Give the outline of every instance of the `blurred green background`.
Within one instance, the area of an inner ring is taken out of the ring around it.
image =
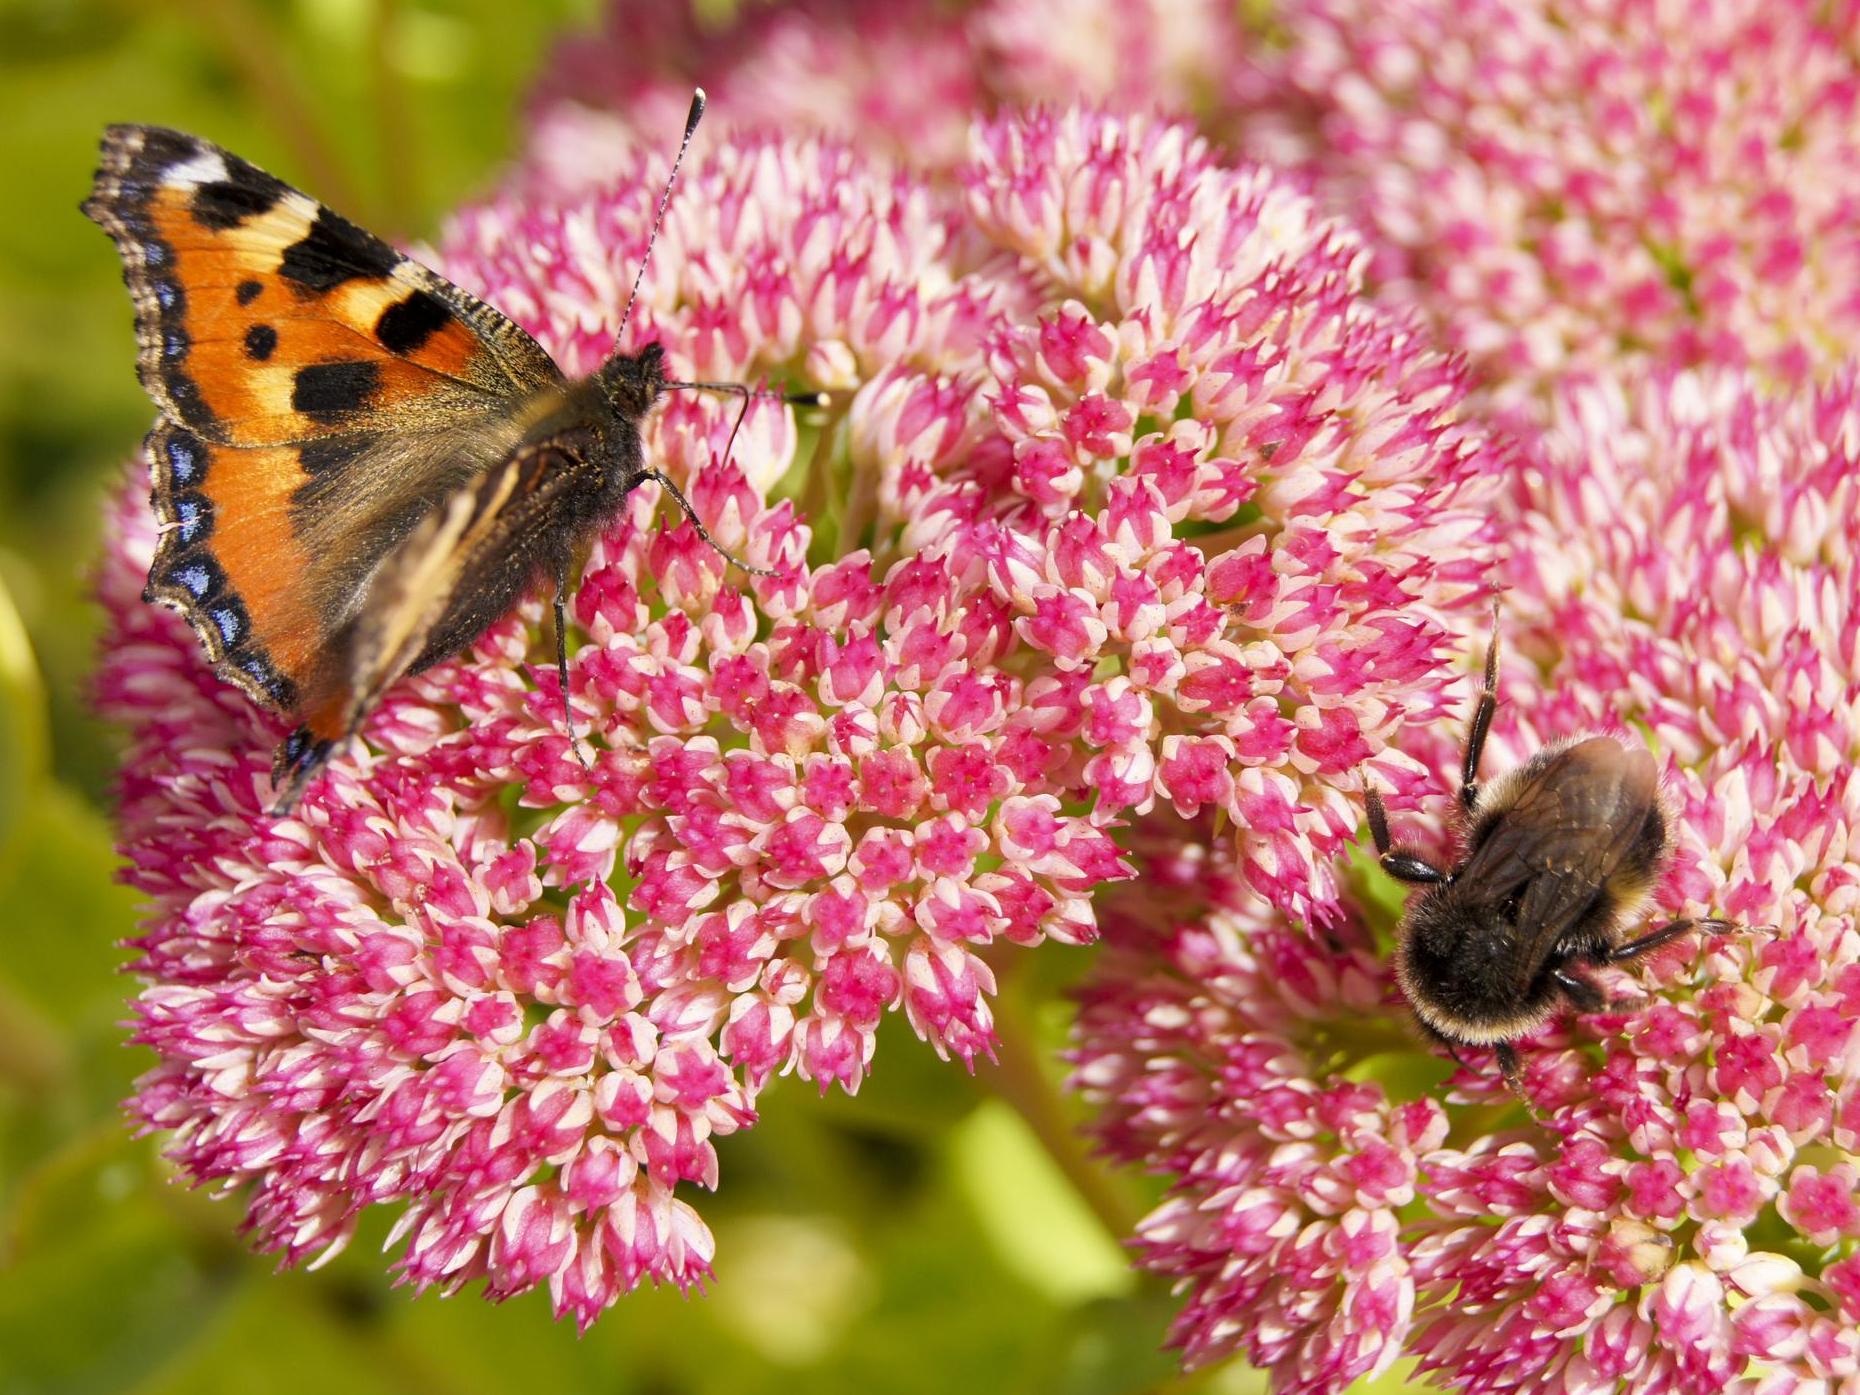
[[[1104,1177],[1070,1140],[1052,1059],[1066,1016],[1054,977],[1008,983],[1002,1007],[1041,1045],[971,1079],[889,1027],[874,1078],[855,1101],[784,1080],[765,1095],[763,1125],[722,1145],[722,1192],[697,1201],[719,1238],[718,1284],[708,1301],[644,1292],[624,1302],[585,1339],[552,1320],[542,1292],[493,1308],[474,1296],[413,1298],[389,1286],[379,1249],[389,1218],[377,1216],[343,1257],[319,1272],[277,1274],[238,1237],[239,1206],[176,1185],[153,1140],[129,1137],[118,1108],[147,1059],[121,1045],[127,994],[117,942],[134,929],[134,899],[116,883],[106,810],[113,737],[87,715],[83,689],[98,625],[86,595],[102,507],[152,416],[134,377],[130,310],[109,241],[78,214],[104,123],[130,119],[180,126],[231,147],[381,231],[403,238],[432,235],[444,211],[490,181],[517,141],[521,96],[556,34],[597,20],[595,0],[184,0],[180,3],[0,0],[0,124],[9,158],[0,238],[0,947],[0,1395],[31,1392],[634,1391],[1024,1391],[1253,1390],[1261,1382],[1238,1369],[1181,1379],[1157,1348],[1172,1309],[1163,1291],[1127,1273],[1112,1226],[1141,1212],[1140,1183]],[[1041,955],[1029,975],[1075,975],[1082,956]]]

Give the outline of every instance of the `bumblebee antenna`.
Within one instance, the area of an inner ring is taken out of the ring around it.
[[[697,87],[694,92],[680,144],[658,204],[649,237],[615,337],[616,344],[624,334],[659,232],[683,158],[706,108],[707,99],[703,88]]]

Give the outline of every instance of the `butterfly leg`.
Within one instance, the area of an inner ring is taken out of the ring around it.
[[[1401,881],[1422,884],[1440,884],[1451,880],[1451,875],[1412,851],[1392,847],[1385,809],[1379,792],[1364,780],[1366,809],[1372,835],[1382,868],[1390,875]]]
[[[310,781],[332,756],[336,743],[332,740],[318,737],[306,726],[299,726],[288,735],[275,752],[272,775],[274,793],[272,802],[267,811],[272,817],[286,817],[293,811]]]
[[[1463,809],[1470,811],[1476,804],[1478,793],[1478,771],[1483,750],[1496,709],[1496,691],[1500,653],[1499,615],[1498,602],[1494,596],[1491,633],[1486,654],[1482,689],[1473,714],[1463,755],[1459,797]]]
[[[773,570],[754,566],[743,561],[721,546],[709,532],[680,488],[668,477],[656,470],[647,470],[639,476],[641,482],[648,480],[657,482],[671,495],[694,527],[701,539],[733,565],[751,574],[761,576],[774,576],[779,574]]]
[[[586,770],[593,771],[592,755],[576,730],[570,694],[570,683],[566,647],[566,611],[565,598],[569,581],[564,572],[558,572],[552,606],[556,649],[556,663],[564,715],[564,724],[574,754]]]

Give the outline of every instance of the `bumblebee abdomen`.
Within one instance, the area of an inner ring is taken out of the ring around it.
[[[1647,809],[1640,828],[1628,850],[1607,878],[1606,889],[1620,907],[1626,908],[1637,902],[1650,891],[1665,861],[1669,845],[1668,822],[1665,812],[1657,802]]]
[[[1513,928],[1500,923],[1488,907],[1463,901],[1450,887],[1418,899],[1404,921],[1395,957],[1396,976],[1411,1007],[1428,1026],[1452,1040],[1475,1043],[1506,1040],[1529,1032],[1549,1015],[1557,995],[1544,984],[1537,961]]]

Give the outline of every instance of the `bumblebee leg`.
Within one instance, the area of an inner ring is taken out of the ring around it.
[[[1716,918],[1682,918],[1608,950],[1602,957],[1602,963],[1621,963],[1633,960],[1683,935],[1696,930],[1711,934],[1726,933],[1736,928],[1731,922]]]
[[[1415,1023],[1430,1042],[1444,1049],[1462,1070],[1472,1071],[1472,1067],[1460,1055],[1455,1041],[1422,1019],[1417,1015],[1413,1015]]]
[[[1415,884],[1443,884],[1452,880],[1451,874],[1435,866],[1415,853],[1398,849],[1385,854],[1379,860],[1382,867],[1389,875],[1400,881]]]
[[[1523,1088],[1521,1067],[1518,1055],[1513,1047],[1507,1041],[1494,1044],[1494,1053],[1502,1075],[1509,1089],[1528,1105],[1529,1101]]]
[[[1385,809],[1378,790],[1369,784],[1366,775],[1363,780],[1367,816],[1374,843],[1379,856],[1387,856],[1391,848],[1391,842]]]
[[[1552,978],[1580,1011],[1586,1013],[1600,1012],[1608,1006],[1607,997],[1599,986],[1579,973],[1566,966],[1552,970]]]
[[[1451,880],[1451,875],[1412,851],[1392,848],[1386,813],[1379,792],[1365,781],[1365,798],[1368,821],[1381,866],[1390,875],[1400,881],[1421,884],[1440,884]]]
[[[553,615],[556,649],[556,662],[566,729],[574,754],[586,770],[593,770],[592,759],[576,731],[570,698],[570,682],[566,651],[565,595],[567,587],[567,577],[559,574],[553,600]]]
[[[1463,755],[1459,797],[1463,809],[1470,811],[1476,803],[1478,794],[1477,776],[1483,750],[1496,709],[1496,693],[1500,648],[1498,600],[1494,596],[1492,626],[1485,662],[1483,686],[1473,714]]]

